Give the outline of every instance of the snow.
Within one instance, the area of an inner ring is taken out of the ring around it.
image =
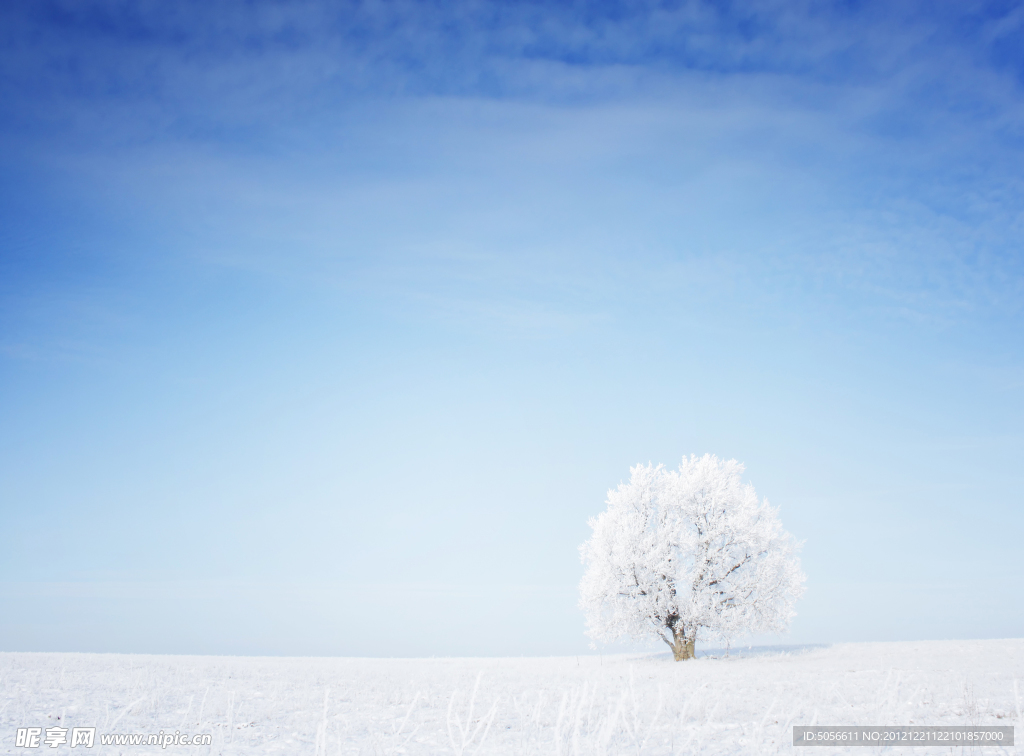
[[[265,658],[42,653],[0,653],[0,754],[42,752],[14,746],[16,727],[98,727],[97,732],[165,732],[212,733],[212,747],[103,747],[98,743],[85,753],[352,754],[718,754],[791,753],[793,724],[845,724],[1020,725],[1024,700],[1024,640],[1005,640],[843,644],[826,647],[756,649],[674,663],[667,654],[530,658],[367,659],[355,658]],[[913,754],[950,753],[949,747],[905,749]],[[1013,748],[985,748],[986,753],[1017,753]],[[849,748],[865,756],[877,749]]]

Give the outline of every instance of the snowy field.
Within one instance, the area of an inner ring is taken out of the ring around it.
[[[855,724],[1014,725],[1020,739],[1024,696],[1024,640],[848,644],[817,648],[769,649],[676,663],[662,655],[549,658],[380,659],[332,658],[261,658],[9,653],[0,654],[0,753],[60,753],[375,754],[749,754],[790,752],[793,724]],[[17,727],[97,727],[95,748],[19,748],[14,741]],[[99,733],[158,733],[212,733],[213,746],[101,746]],[[962,753],[949,747],[904,749],[910,754]],[[1024,753],[1020,747],[976,749],[979,753]],[[809,753],[830,754],[841,749],[815,748]],[[863,756],[882,749],[850,748]]]

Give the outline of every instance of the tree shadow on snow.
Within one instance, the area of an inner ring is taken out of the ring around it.
[[[791,644],[789,645],[735,646],[728,648],[719,648],[697,649],[695,655],[696,659],[731,659],[790,655],[806,653],[827,648],[832,644]],[[659,661],[673,661],[673,656],[670,651],[647,654],[643,656],[642,660]]]

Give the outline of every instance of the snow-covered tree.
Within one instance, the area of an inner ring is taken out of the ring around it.
[[[672,650],[676,660],[692,658],[697,635],[729,640],[750,632],[784,630],[795,613],[792,607],[804,590],[797,552],[799,545],[782,527],[775,509],[759,499],[752,486],[741,482],[744,465],[707,455],[683,459],[677,472],[649,464],[632,467],[630,481],[608,492],[607,510],[589,521],[594,535],[579,548],[585,568],[580,603],[587,616],[588,634],[596,640],[612,640],[626,635],[638,640],[661,638]]]

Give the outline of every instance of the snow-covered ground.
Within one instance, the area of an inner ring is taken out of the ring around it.
[[[1024,698],[1024,640],[846,644],[816,648],[769,649],[676,663],[663,655],[548,658],[365,659],[351,658],[262,658],[24,653],[0,653],[0,753],[67,753],[382,754],[743,754],[791,752],[793,724],[855,724],[1014,725],[1020,739]],[[19,748],[14,741],[17,727],[97,727],[95,748]],[[100,746],[101,733],[155,733],[160,732],[212,733],[212,747]],[[913,754],[950,753],[949,747],[904,749]],[[980,753],[1018,753],[1018,747],[978,749]],[[880,749],[850,748],[864,756]],[[812,750],[824,756],[840,749]]]

